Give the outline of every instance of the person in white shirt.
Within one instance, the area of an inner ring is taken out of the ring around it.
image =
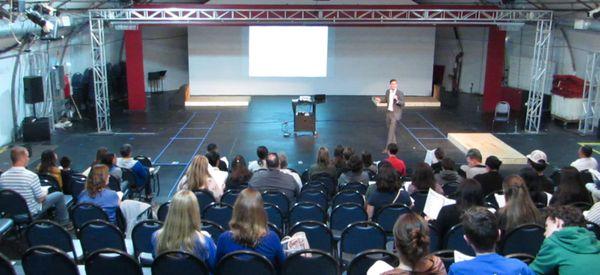
[[[390,80],[388,89],[386,90],[386,94],[384,98],[376,97],[375,99],[376,103],[387,103],[386,114],[386,120],[388,128],[388,136],[386,146],[392,143],[398,144],[396,137],[396,127],[402,117],[402,108],[405,104],[404,95],[402,91],[398,90],[398,81],[395,79]],[[383,149],[383,153],[387,153],[387,149]]]
[[[292,176],[298,185],[301,190],[302,188],[302,182],[300,176],[295,172],[289,169],[288,168],[288,163],[287,156],[282,152],[281,152],[277,155],[279,155],[280,167],[280,171],[284,173]]]
[[[253,173],[261,169],[267,169],[266,160],[267,156],[269,152],[266,146],[260,146],[258,147],[257,148],[257,154],[258,160],[249,162],[248,167],[249,170]]]
[[[214,152],[208,152],[205,156],[208,160],[209,164],[208,171],[211,177],[215,180],[218,185],[224,187],[225,185],[226,180],[228,176],[228,172],[223,171],[219,169],[220,157],[220,156],[217,152],[213,151]]]
[[[575,167],[578,171],[591,170],[598,170],[598,164],[595,158],[592,157],[593,151],[593,150],[590,146],[586,145],[584,145],[579,149],[578,153],[579,159],[576,160],[572,162],[570,166]]]
[[[478,149],[472,148],[467,151],[466,157],[467,165],[461,165],[460,168],[465,173],[465,177],[469,179],[473,178],[479,174],[483,174],[488,172],[486,166],[482,164],[482,154]]]

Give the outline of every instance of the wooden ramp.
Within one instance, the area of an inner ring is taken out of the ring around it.
[[[248,106],[251,99],[251,96],[190,96],[185,102],[185,106],[192,107],[227,107],[244,107]]]
[[[493,155],[497,157],[505,164],[526,164],[527,160],[525,156],[496,137],[490,133],[448,133],[448,140],[452,142],[458,149],[465,153],[471,148],[476,148],[480,150],[483,156],[483,161],[488,156]]]
[[[408,107],[440,107],[441,105],[440,101],[437,99],[433,97],[415,96],[406,96],[405,99],[405,106]],[[388,105],[385,103],[381,103],[377,104],[372,96],[372,100],[374,104],[378,107],[385,107]]]

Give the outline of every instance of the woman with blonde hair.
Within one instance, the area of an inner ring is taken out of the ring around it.
[[[503,184],[503,190],[506,203],[504,207],[498,210],[499,228],[507,232],[521,225],[531,223],[543,225],[541,214],[531,199],[526,183],[519,175],[512,175],[504,179]]]
[[[309,176],[311,177],[318,174],[323,174],[325,173],[333,178],[336,178],[337,174],[336,168],[331,163],[328,149],[325,147],[320,147],[318,151],[317,156],[316,163],[312,165],[309,169]]]
[[[108,216],[111,223],[116,223],[116,211],[120,204],[120,197],[123,195],[107,188],[110,175],[108,166],[100,164],[97,164],[92,167],[87,179],[85,186],[85,190],[78,196],[78,203],[91,203],[101,207]]]
[[[187,170],[185,175],[180,181],[178,185],[178,190],[187,190],[194,191],[204,189],[211,191],[216,201],[219,201],[223,193],[224,186],[220,186],[210,175],[208,169],[209,165],[208,160],[205,156],[200,155],[196,155]]]
[[[191,191],[183,190],[176,193],[172,198],[164,226],[153,234],[151,241],[155,257],[161,253],[172,250],[184,251],[194,255],[205,262],[212,270],[215,265],[215,254],[216,248],[214,243],[207,232],[201,230],[201,221],[198,203],[195,195]]]
[[[230,230],[220,235],[217,246],[217,261],[225,255],[229,253],[241,250],[250,250],[263,255],[269,259],[276,267],[280,267],[284,260],[285,256],[279,238],[276,233],[270,230],[267,225],[267,216],[263,204],[263,200],[259,192],[251,188],[247,188],[242,191],[234,204],[232,218],[229,223]]]

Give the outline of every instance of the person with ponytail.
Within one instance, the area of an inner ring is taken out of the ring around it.
[[[497,212],[500,227],[505,233],[521,225],[531,223],[543,225],[541,214],[531,199],[526,183],[519,175],[512,175],[503,180],[503,189],[506,205]]]
[[[434,274],[443,275],[447,274],[444,264],[439,257],[429,254],[429,230],[427,222],[418,214],[411,212],[399,217],[393,228],[394,240],[399,256],[400,261],[399,266],[392,270],[382,273],[385,275],[402,275]]]

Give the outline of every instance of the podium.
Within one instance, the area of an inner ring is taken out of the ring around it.
[[[300,132],[311,132],[315,136],[317,135],[316,126],[316,106],[317,104],[325,102],[325,95],[315,95],[314,97],[310,96],[301,96],[298,98],[292,100],[292,109],[294,116],[294,135],[296,135]]]

